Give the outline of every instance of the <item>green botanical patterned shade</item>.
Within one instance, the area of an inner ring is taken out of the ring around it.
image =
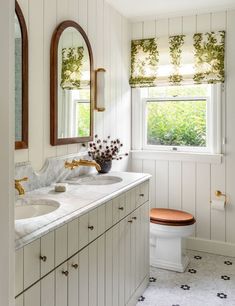
[[[199,84],[204,83],[219,83],[224,82],[224,67],[225,45],[225,31],[217,31],[219,32],[197,33],[193,35],[181,35],[166,37],[137,40],[132,40],[131,51],[131,72],[130,83],[131,87],[143,87],[163,85]]]
[[[130,83],[132,87],[140,87],[153,86],[156,80],[156,73],[158,62],[158,56],[157,41],[154,37],[153,39],[137,40],[132,41],[131,50],[131,74]]]
[[[82,47],[77,47],[73,48],[63,48],[62,51],[62,58],[61,79],[61,85],[62,89],[72,90],[81,88],[81,81],[82,69],[84,53],[84,48]]]

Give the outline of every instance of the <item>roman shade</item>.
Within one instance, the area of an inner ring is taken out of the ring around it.
[[[145,87],[163,85],[199,84],[204,83],[224,83],[224,68],[225,46],[225,31],[219,31],[217,32],[197,33],[193,35],[183,35],[137,40],[133,40],[131,46],[131,72],[130,83],[131,87]]]

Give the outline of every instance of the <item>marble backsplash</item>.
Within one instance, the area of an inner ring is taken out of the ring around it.
[[[22,183],[26,191],[31,191],[40,188],[44,187],[49,186],[54,183],[62,181],[68,178],[68,179],[73,177],[88,174],[96,171],[93,167],[78,167],[73,170],[67,169],[64,166],[65,161],[71,161],[74,159],[89,159],[87,152],[80,152],[80,153],[68,155],[60,157],[56,157],[48,158],[45,163],[43,167],[39,172],[35,172],[30,162],[16,163],[15,166],[15,179],[20,179],[24,177],[28,177],[28,181]]]

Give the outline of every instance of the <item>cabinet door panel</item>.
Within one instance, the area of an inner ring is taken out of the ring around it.
[[[119,220],[120,203],[120,198],[119,196],[113,199],[113,224],[116,224]]]
[[[19,293],[23,291],[23,247],[15,252],[15,296],[19,294]]]
[[[37,240],[24,247],[24,290],[35,282],[40,279],[40,239]]]
[[[136,244],[139,243],[139,237],[136,236],[137,218],[136,220],[137,216],[136,210],[133,214],[132,212],[131,218],[133,221],[132,225],[131,226],[131,246],[130,250],[131,254],[131,265],[130,270],[131,268],[130,277],[130,293],[133,294],[136,288],[136,248]]]
[[[125,220],[125,303],[126,305],[130,297],[130,293],[131,273],[131,229],[132,223],[127,221],[132,221],[130,216],[129,216],[123,220]]]
[[[76,219],[72,221],[68,224],[68,257],[70,257],[75,254],[78,250],[79,249],[78,242],[79,241],[78,234],[78,219]]]
[[[113,278],[112,277],[113,272],[112,269],[113,265],[112,264],[112,255],[113,257],[112,250],[112,241],[113,237],[112,233],[112,229],[111,229],[107,231],[105,235],[105,256],[106,260],[105,265],[106,263],[105,274],[105,278],[106,282],[105,287],[106,288],[105,293],[105,298],[106,304],[104,305],[112,305],[112,287],[113,289],[112,282]]]
[[[39,306],[41,305],[40,300],[40,282],[39,282],[27,290],[25,291],[24,296],[24,306]]]
[[[113,297],[113,301],[112,305],[114,306],[118,306],[118,296],[119,278],[119,223],[112,228],[113,239],[113,270],[112,268],[113,274],[113,280],[112,284],[113,286],[112,293]]]
[[[68,261],[68,269],[69,273],[68,280],[68,306],[78,306],[78,280],[79,270],[78,254],[74,256]]]
[[[68,272],[68,270],[67,263],[60,265],[55,271],[56,278],[55,285],[55,302],[56,306],[67,306],[67,292],[68,288],[67,287],[68,279],[68,275],[64,274],[64,273]]]
[[[55,259],[54,252],[54,231],[46,235],[41,238],[41,255],[42,257],[46,256],[46,260],[41,260],[41,276],[43,276],[51,271],[54,267],[54,257]]]
[[[98,211],[98,234],[97,232],[98,236],[99,236],[105,232],[105,211],[106,205],[104,205],[106,204],[102,205],[97,209]]]
[[[15,301],[15,306],[24,306],[24,303],[23,294],[22,294],[16,298]]]
[[[88,262],[89,256],[88,251],[88,247],[84,249],[79,253],[79,283],[78,287],[79,297],[79,306],[88,306],[89,304],[89,286],[88,279],[89,271]]]
[[[125,305],[125,219],[119,223],[119,287],[118,285],[119,291],[119,306],[121,306]]]
[[[98,209],[95,209],[89,212],[89,242],[91,242],[97,238],[98,232]]]
[[[90,244],[88,248],[89,250],[89,306],[96,306],[97,304],[97,240],[96,240]]]
[[[44,278],[41,281],[41,306],[54,306],[55,304],[55,272],[53,271]]]
[[[88,243],[88,214],[87,214],[80,216],[78,220],[79,232],[79,250],[86,246]]]
[[[98,281],[98,293],[97,306],[104,306],[105,304],[105,235],[101,235],[103,236],[99,237],[97,242],[98,246],[98,261],[97,259],[98,265],[98,271],[97,269],[98,275],[97,277]]]
[[[67,229],[67,224],[66,224],[55,230],[55,262],[56,266],[57,266],[67,259],[67,245],[68,241],[67,236],[68,236]]]
[[[110,201],[105,204],[105,230],[107,230],[112,227],[113,223],[113,201]]]

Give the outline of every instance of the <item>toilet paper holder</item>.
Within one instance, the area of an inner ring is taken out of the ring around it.
[[[227,198],[226,194],[221,192],[220,190],[216,190],[215,193],[216,197],[224,197],[225,199],[225,204],[227,204]]]

